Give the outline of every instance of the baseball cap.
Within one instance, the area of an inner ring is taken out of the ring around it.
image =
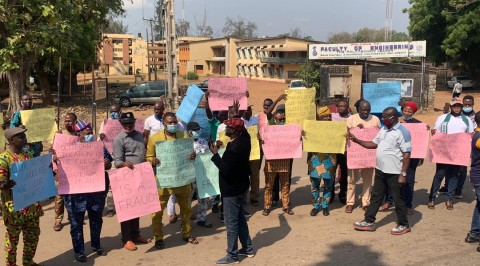
[[[13,127],[15,128],[9,128],[4,131],[4,135],[7,140],[18,134],[23,133],[28,130],[23,128],[17,127]]]
[[[461,99],[457,98],[453,99],[450,103],[451,107],[452,106],[456,104],[464,105],[463,104],[463,103]]]
[[[133,113],[131,112],[125,112],[127,113],[122,113],[119,119],[120,122],[123,123],[131,123],[135,122],[135,118]]]
[[[190,122],[187,125],[187,130],[189,130],[196,131],[201,129],[200,125],[196,122],[192,122],[194,121]]]

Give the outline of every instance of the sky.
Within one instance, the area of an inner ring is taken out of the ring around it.
[[[206,24],[212,26],[215,38],[223,36],[222,31],[226,17],[240,18],[257,23],[257,37],[274,36],[290,32],[294,28],[300,28],[302,36],[312,36],[314,40],[327,41],[329,34],[345,31],[354,32],[364,27],[375,28],[381,28],[385,27],[386,7],[386,0],[297,0],[293,1],[289,0],[175,0],[175,15],[176,21],[184,16],[190,23],[191,30],[202,23],[204,16],[205,6],[207,11]],[[124,6],[127,11],[125,17],[121,18],[124,24],[128,26],[128,31],[136,36],[140,32],[145,37],[146,28],[150,25],[141,18],[150,19],[154,18],[154,7],[156,2],[162,0],[132,0],[124,0]],[[407,32],[408,20],[408,14],[401,13],[403,9],[409,7],[408,0],[393,0],[393,30],[401,32]]]

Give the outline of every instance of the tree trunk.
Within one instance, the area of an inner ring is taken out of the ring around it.
[[[54,104],[53,98],[49,84],[48,79],[47,73],[41,67],[37,67],[36,70],[38,77],[40,86],[42,93],[43,104],[48,106]]]
[[[22,94],[25,87],[25,82],[26,78],[23,74],[24,72],[20,69],[17,69],[9,71],[6,72],[9,84],[9,103],[8,107],[7,114],[11,114],[16,111],[20,109],[20,99]]]

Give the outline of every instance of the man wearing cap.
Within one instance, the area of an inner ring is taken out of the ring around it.
[[[251,173],[249,166],[249,160],[251,147],[250,136],[244,127],[243,121],[239,118],[235,118],[230,120],[226,121],[226,135],[231,139],[227,145],[223,157],[218,154],[218,146],[212,144],[210,149],[213,154],[212,160],[219,170],[219,179],[220,191],[223,198],[224,220],[227,232],[227,253],[225,257],[216,261],[216,264],[222,265],[235,263],[239,262],[238,256],[254,257],[255,254],[249,233],[248,225],[244,213],[243,206],[245,193],[249,187],[249,176]],[[238,249],[238,240],[240,240],[242,248]]]
[[[192,211],[191,206],[191,193],[192,191],[191,184],[187,184],[179,187],[169,188],[158,187],[158,191],[160,199],[161,211],[152,214],[152,227],[155,240],[155,248],[160,249],[164,249],[164,239],[162,217],[168,201],[171,195],[175,195],[180,209],[180,214],[182,222],[181,226],[182,238],[185,242],[193,244],[198,244],[198,240],[194,236],[190,235],[191,230],[190,219]],[[150,137],[147,146],[146,159],[154,167],[161,163],[156,152],[156,142],[171,141],[188,137],[188,135],[183,131],[178,130],[178,121],[176,115],[170,112],[164,113],[163,122],[163,130],[158,132]],[[197,154],[193,151],[189,156],[190,160],[194,160]]]
[[[11,178],[10,171],[12,164],[33,158],[33,154],[23,149],[27,143],[27,141],[25,133],[26,129],[17,127],[4,130],[4,135],[9,144],[6,150],[0,154],[0,183],[1,207],[3,215],[4,224],[6,228],[6,232],[4,241],[5,249],[5,261],[7,266],[12,266],[16,265],[17,249],[20,233],[23,233],[23,257],[22,261],[23,265],[38,265],[33,261],[36,251],[40,233],[39,219],[43,214],[42,207],[39,202],[30,205],[18,211],[14,210],[13,194],[12,189],[16,183]]]
[[[135,130],[135,118],[132,112],[125,112],[127,113],[122,113],[119,120],[124,130],[117,135],[112,144],[113,150],[114,163],[116,168],[127,167],[134,170],[135,165],[145,162],[145,146],[143,134]],[[122,240],[125,249],[132,251],[137,250],[136,243],[145,244],[151,242],[147,239],[140,236],[139,223],[139,217],[120,223],[121,227]]]
[[[432,131],[432,135],[437,134],[452,134],[464,132],[469,133],[473,133],[474,129],[475,129],[470,119],[461,113],[463,105],[462,100],[455,98],[450,104],[451,113],[444,114],[439,117],[435,123],[435,127]],[[458,176],[462,167],[458,165],[436,163],[436,171],[433,180],[429,196],[428,209],[435,209],[435,200],[442,181],[444,177],[449,178],[448,187],[445,204],[448,210],[453,210],[453,200],[458,182]],[[453,142],[452,145],[456,145]]]
[[[355,189],[358,178],[361,175],[363,181],[362,200],[362,209],[366,211],[370,204],[371,190],[373,183],[374,168],[364,168],[362,169],[348,169],[348,180],[346,204],[345,212],[350,214],[353,210],[353,206],[355,203],[356,196]],[[371,127],[380,128],[380,121],[377,117],[370,114],[371,106],[369,102],[365,100],[362,100],[358,102],[358,113],[350,116],[347,120],[347,125],[348,129],[351,129],[357,127],[361,129]]]

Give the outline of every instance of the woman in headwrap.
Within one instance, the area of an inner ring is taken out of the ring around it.
[[[308,170],[310,177],[313,208],[310,213],[311,216],[316,216],[320,210],[320,206],[324,216],[329,216],[329,209],[328,205],[331,197],[331,191],[334,184],[336,168],[336,154],[318,153],[308,153]],[[317,107],[317,121],[331,121],[331,113],[327,106],[322,107]],[[320,195],[320,184],[322,179],[323,181],[323,189],[322,198]],[[306,138],[305,133],[302,133]]]

